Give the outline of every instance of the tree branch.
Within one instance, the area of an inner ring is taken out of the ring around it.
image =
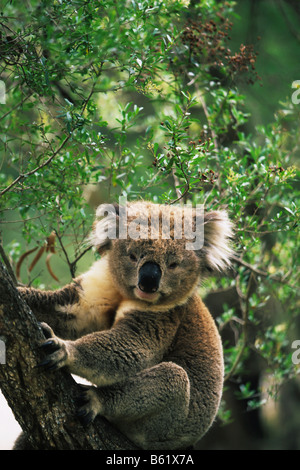
[[[232,255],[231,257],[233,261],[234,261],[238,264],[247,268],[252,272],[258,275],[269,279],[275,282],[287,285],[293,289],[297,289],[297,286],[291,285],[290,285],[288,280],[285,279],[286,275],[281,277],[279,276],[273,275],[268,272],[255,267],[252,265],[246,262],[238,256]]]
[[[3,248],[2,240],[0,237],[0,254],[5,265],[7,270],[8,270],[10,276],[14,285],[17,285],[18,283],[12,267],[10,263],[9,259],[5,252]]]
[[[35,367],[41,360],[41,354],[39,345],[44,338],[43,334],[34,316],[27,305],[21,298],[13,284],[4,266],[0,262],[0,333],[5,342],[6,350],[6,363],[0,366],[0,387],[14,413],[15,417],[26,434],[28,442],[33,449],[43,449],[72,450],[76,449],[89,450],[137,450],[135,446],[109,423],[105,420],[99,417],[87,428],[83,427],[76,415],[76,400],[79,394],[79,387],[69,373],[65,370],[47,372]]]

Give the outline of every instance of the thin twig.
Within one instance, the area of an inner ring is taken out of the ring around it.
[[[240,299],[240,304],[242,312],[242,325],[243,323],[242,332],[242,345],[229,372],[225,375],[224,382],[228,381],[232,377],[236,370],[240,362],[245,350],[247,346],[248,338],[248,324],[249,306],[249,302],[250,296],[253,277],[253,274],[251,273],[248,283],[247,287],[247,291],[245,301],[245,306],[242,305],[242,299]]]
[[[178,197],[174,200],[169,203],[171,205],[175,203],[184,198],[187,193],[189,192],[190,188],[190,183],[188,178],[183,167],[183,162],[180,162],[180,167],[184,177],[186,186],[183,193],[180,192],[182,191],[177,191],[176,189],[180,189],[175,187],[176,192],[176,193]],[[174,182],[176,182],[175,177],[177,178],[174,171],[173,175],[174,179]],[[173,170],[175,170],[174,168]]]
[[[93,246],[89,246],[85,249],[79,254],[77,255],[73,261],[71,261],[67,252],[62,242],[62,238],[59,234],[57,230],[55,230],[56,235],[58,239],[60,245],[65,256],[71,275],[72,278],[75,278],[76,270],[76,266],[78,262],[92,247]]]
[[[182,194],[179,188],[180,184],[179,180],[175,172],[175,168],[172,168],[172,177],[173,175],[175,189],[178,200],[182,197]]]
[[[215,149],[218,151],[219,148],[218,143],[217,136],[213,127],[205,100],[203,94],[198,90],[199,91],[200,101],[203,108],[204,113],[211,132],[212,137]]]
[[[30,176],[49,164],[56,156],[64,146],[71,136],[71,134],[69,134],[64,140],[56,151],[43,163],[29,172],[22,174],[19,175],[10,185],[0,192],[0,196],[4,195],[7,192],[13,187],[25,178],[29,177]]]
[[[13,111],[24,103],[33,93],[31,91],[29,94],[25,96],[22,100],[13,107],[10,110],[0,117],[0,121],[10,114]]]
[[[62,242],[61,237],[56,229],[54,230],[60,245],[65,256],[67,263],[68,264],[71,275],[72,279],[73,278],[75,273],[74,272],[74,267],[72,262],[71,262],[67,252]]]
[[[91,246],[90,246],[85,249],[76,257],[72,263],[72,265],[76,265],[79,260],[93,247]]]

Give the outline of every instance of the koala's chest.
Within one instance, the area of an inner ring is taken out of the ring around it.
[[[67,305],[58,307],[58,311],[73,315],[74,327],[79,331],[94,331],[107,329],[111,328],[114,321],[117,309],[122,299],[112,280],[108,270],[106,259],[102,259],[95,263],[89,271],[76,280],[80,286],[79,291],[79,302],[71,305]]]

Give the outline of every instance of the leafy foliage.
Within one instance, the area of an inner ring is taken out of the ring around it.
[[[227,305],[217,320],[225,340],[226,377],[240,382],[239,398],[247,399],[251,408],[263,403],[249,382],[243,383],[243,373],[250,358],[263,358],[265,370],[271,370],[279,385],[297,374],[298,370],[291,360],[290,344],[299,332],[295,325],[299,324],[299,274],[296,261],[299,257],[299,207],[299,171],[296,165],[300,143],[296,125],[300,108],[290,102],[281,104],[272,124],[258,127],[250,134],[247,125],[249,117],[239,86],[261,83],[255,68],[257,56],[254,45],[242,45],[235,51],[231,50],[229,33],[236,18],[233,2],[168,0],[138,1],[33,0],[28,4],[7,0],[0,17],[1,78],[6,84],[6,104],[1,106],[0,128],[1,150],[1,214],[5,223],[3,232],[4,248],[12,265],[16,265],[22,253],[36,245],[41,246],[52,231],[57,235],[59,253],[67,262],[71,276],[86,251],[83,243],[92,223],[93,205],[125,195],[130,199],[142,197],[169,203],[205,203],[207,209],[226,206],[236,226],[234,270],[226,278],[209,280],[208,287],[228,289],[235,285],[239,308]],[[43,278],[32,279],[32,273],[22,271],[22,282],[45,283]],[[228,421],[231,414],[223,407],[221,415]],[[18,225],[22,238],[14,235]],[[273,317],[264,316],[271,310]]]

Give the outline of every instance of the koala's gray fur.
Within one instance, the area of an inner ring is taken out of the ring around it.
[[[95,222],[91,241],[103,256],[84,274],[75,279],[73,283],[57,291],[44,291],[28,288],[18,288],[39,319],[44,322],[43,327],[48,339],[46,343],[51,352],[43,364],[52,369],[66,366],[70,372],[85,378],[95,385],[85,391],[85,402],[78,412],[86,421],[91,421],[99,414],[104,416],[142,449],[183,449],[196,443],[208,430],[215,418],[220,402],[223,384],[223,358],[221,341],[213,319],[197,293],[197,288],[204,275],[213,270],[219,270],[228,267],[231,251],[227,242],[231,236],[231,225],[224,211],[207,212],[204,217],[204,246],[198,251],[186,250],[186,239],[174,239],[174,222],[183,215],[182,208],[139,202],[131,206],[147,214],[150,210],[160,216],[168,210],[171,223],[170,239],[164,239],[160,227],[155,238],[125,239],[117,238],[111,241],[106,235],[110,217]],[[160,271],[154,292],[144,291],[139,283],[139,275],[146,264]]]

